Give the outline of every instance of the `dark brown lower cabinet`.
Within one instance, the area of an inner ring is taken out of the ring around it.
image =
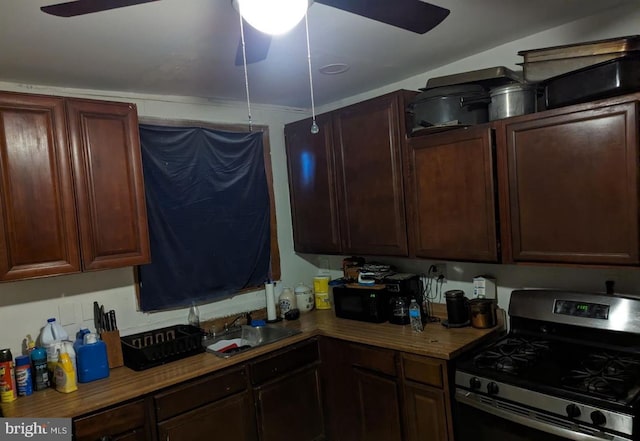
[[[397,352],[329,338],[322,338],[321,343],[323,378],[323,395],[328,423],[328,438],[332,441],[389,441],[402,440],[402,418],[397,371]]]
[[[144,441],[151,440],[150,428],[147,422],[147,416],[145,400],[141,399],[129,403],[123,404],[104,410],[96,412],[90,415],[74,419],[73,423],[74,441],[96,441],[100,440],[117,441]]]
[[[74,441],[207,441],[213,439],[240,441],[453,441],[447,362],[442,360],[325,337],[315,337],[267,354],[233,367],[179,384],[133,401],[108,408],[74,420]]]
[[[307,441],[318,441],[325,440],[325,424],[321,398],[320,359],[317,339],[313,338],[258,359],[249,364],[255,399],[259,441],[280,441],[284,440]]]
[[[357,406],[359,414],[359,440],[376,441],[402,441],[402,427],[400,415],[398,388],[397,379],[389,378],[354,366],[353,371],[354,385],[357,395]]]
[[[318,367],[314,366],[295,373],[289,374],[278,380],[255,389],[258,428],[261,441],[276,441],[289,440],[304,441],[325,440],[320,395],[320,387]]]
[[[250,392],[243,392],[198,408],[165,421],[158,424],[158,436],[160,441],[192,441],[214,439],[225,439],[237,441],[257,441],[251,408]]]
[[[404,394],[405,412],[407,424],[407,441],[444,441],[448,440],[448,433],[444,392],[435,388],[414,383],[406,382],[404,386]]]
[[[328,438],[332,441],[453,441],[453,434],[450,419],[450,404],[447,365],[445,361],[427,357],[328,338],[322,338],[321,343],[323,382],[323,395],[328,421]]]
[[[402,377],[404,401],[404,409],[406,441],[453,441],[453,431],[450,423],[451,405],[449,395],[447,363],[442,360],[411,354],[401,353],[400,357],[402,369]]]
[[[219,437],[236,441],[257,441],[256,427],[252,401],[252,396],[248,380],[246,366],[240,367],[205,376],[170,388],[153,396],[159,441],[203,441]]]

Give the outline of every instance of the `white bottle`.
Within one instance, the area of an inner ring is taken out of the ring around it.
[[[415,299],[412,298],[410,304],[409,309],[410,323],[413,330],[417,332],[422,332],[424,328],[422,323],[421,316],[420,308]]]
[[[47,362],[50,371],[52,374],[58,361],[58,354],[64,345],[63,341],[68,340],[68,334],[61,325],[57,322],[55,318],[49,318],[46,325],[43,328],[40,337],[41,345],[47,350]]]

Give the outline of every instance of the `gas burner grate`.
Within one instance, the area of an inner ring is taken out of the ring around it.
[[[590,354],[581,361],[579,366],[568,373],[561,381],[564,387],[574,390],[596,394],[604,398],[618,400],[631,399],[630,395],[635,395],[640,384],[640,358],[636,356],[604,352]]]
[[[481,369],[489,369],[509,373],[516,374],[521,370],[532,366],[545,354],[550,351],[550,345],[548,341],[514,337],[510,337],[498,342],[479,354],[474,359],[474,365]]]

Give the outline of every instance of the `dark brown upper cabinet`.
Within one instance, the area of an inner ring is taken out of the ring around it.
[[[5,92],[0,92],[0,281],[15,280],[140,264],[150,261],[136,110],[134,105]]]
[[[60,98],[9,93],[0,93],[0,280],[12,280],[56,274],[79,272],[81,267],[79,249],[73,178],[68,147],[64,100]]]
[[[317,116],[320,132],[314,135],[310,133],[311,119],[289,124],[285,127],[295,248],[297,252],[387,255],[407,256],[408,252],[402,172],[402,148],[406,132],[405,107],[416,92],[398,91]]]
[[[333,112],[334,128],[334,146],[337,164],[338,198],[341,211],[341,228],[343,252],[350,254],[363,254],[408,256],[404,194],[402,172],[402,146],[406,136],[406,126],[405,109],[414,92],[399,91],[356,104]]]
[[[409,248],[411,257],[473,261],[497,262],[499,258],[496,222],[496,201],[495,174],[492,135],[493,131],[488,124],[465,129],[460,129],[431,135],[412,137],[407,144],[405,176],[408,216]]]
[[[289,124],[285,128],[287,152],[289,186],[295,251],[313,253],[341,253],[341,247],[339,217],[335,178],[336,174],[333,147],[331,115],[325,114],[317,116],[317,121],[320,131],[315,135],[310,132],[312,121],[309,119]]]
[[[150,261],[147,219],[136,107],[132,104],[82,100],[67,100],[73,169],[76,183],[76,199],[78,215],[83,270],[93,270],[142,264]]]
[[[499,153],[502,166],[501,202],[504,206],[502,239],[505,245],[507,262],[542,262],[576,264],[619,265],[639,265],[638,158],[638,124],[637,95],[515,118],[504,122],[504,136]]]

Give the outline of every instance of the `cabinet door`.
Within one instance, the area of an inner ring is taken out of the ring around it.
[[[387,441],[402,440],[402,427],[400,417],[399,399],[397,379],[389,378],[355,367],[353,367],[353,375],[357,397],[357,405],[359,412],[359,434],[358,439],[364,441]]]
[[[106,410],[97,412],[88,416],[80,418],[74,421],[74,437],[75,441],[94,441],[102,439],[137,441],[150,440],[149,432],[146,427],[146,420],[145,403],[142,399],[134,402],[122,405]]]
[[[331,118],[327,115],[319,115],[316,120],[320,130],[316,135],[310,132],[312,121],[309,119],[290,124],[285,127],[285,134],[289,179],[289,186],[295,250],[299,252],[318,253],[341,253],[341,248],[335,180],[336,174],[332,144],[333,140]]]
[[[492,130],[487,126],[457,130],[435,135],[415,137],[408,141],[406,177],[409,220],[409,246],[411,256],[426,258],[498,262],[498,252],[496,217],[496,195],[492,140]]]
[[[402,430],[400,420],[400,407],[397,380],[396,352],[389,350],[323,337],[320,341],[323,377],[323,392],[327,417],[328,438],[334,441],[402,440]]]
[[[338,174],[338,198],[341,209],[341,230],[344,253],[408,256],[405,208],[402,177],[401,146],[405,138],[404,108],[408,96],[406,91],[400,91],[334,111],[334,145]]]
[[[407,424],[407,441],[448,441],[448,435],[445,400],[443,391],[438,389],[413,383],[406,382],[404,387],[406,420]]]
[[[165,421],[158,424],[158,436],[160,441],[205,441],[215,439],[220,439],[238,441],[253,441],[257,440],[256,432],[249,392],[245,392],[210,404]]]
[[[11,280],[67,273],[80,272],[80,265],[75,206],[63,100],[61,98],[0,92],[0,280]]]
[[[506,149],[510,218],[510,235],[513,261],[526,261],[596,264],[639,264],[638,211],[638,126],[637,103],[630,102],[565,114],[553,114],[549,117],[520,119],[506,125]]]
[[[132,104],[70,99],[67,103],[73,164],[76,183],[77,202],[83,266],[85,270],[92,270],[144,264],[150,261],[147,220],[136,109]]]
[[[287,440],[306,441],[321,440],[325,439],[323,414],[320,396],[320,384],[318,367],[315,366],[290,374],[285,377],[255,389],[259,436],[261,441],[278,441]]]

